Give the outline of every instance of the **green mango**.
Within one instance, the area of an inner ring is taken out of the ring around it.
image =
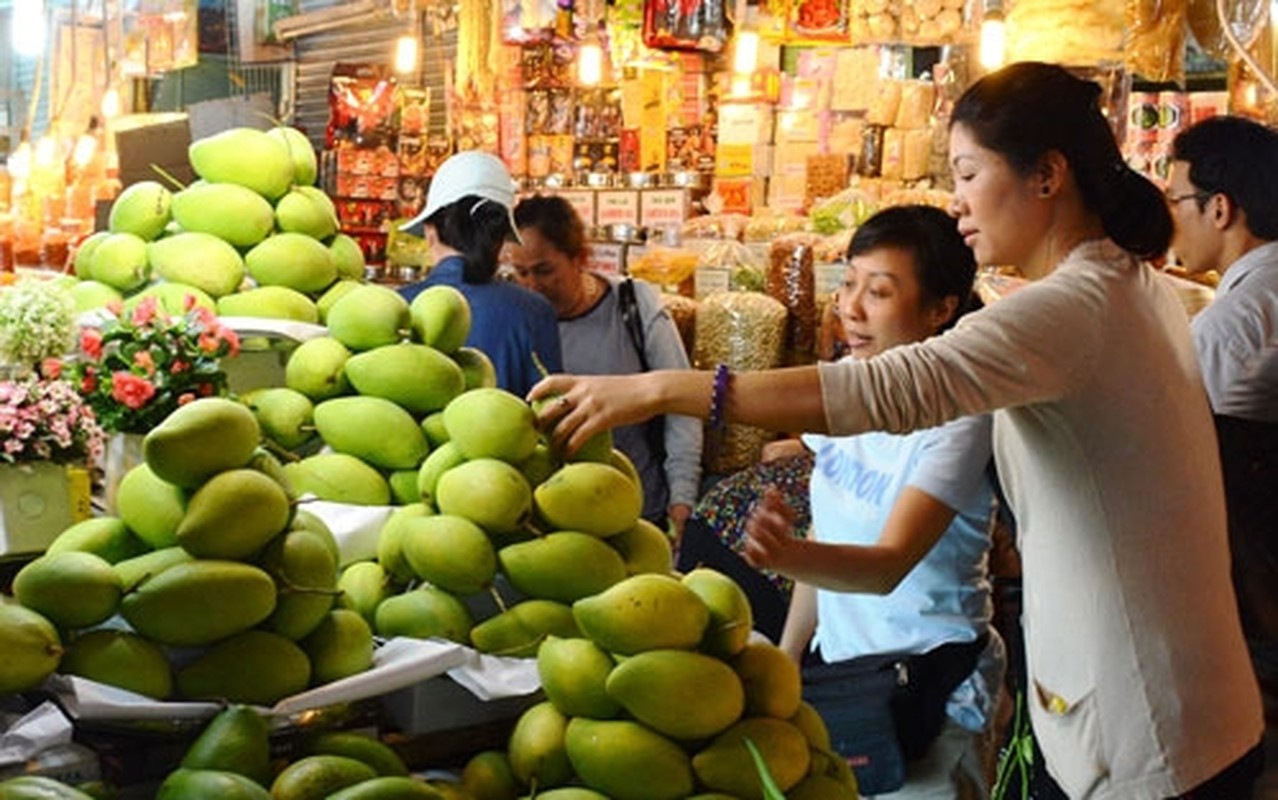
[[[409,413],[391,401],[371,396],[337,397],[320,402],[314,409],[315,426],[323,440],[335,451],[357,457],[377,467],[388,469],[417,469],[427,455],[429,447],[419,426]]]
[[[179,407],[148,433],[143,440],[144,461],[160,479],[184,488],[195,488],[218,472],[241,467],[248,463],[261,440],[261,431],[251,411],[234,400],[216,397],[205,397]]]
[[[559,531],[524,542],[505,545],[497,554],[503,572],[514,587],[526,596],[569,603],[603,591],[627,577],[625,565],[617,551],[595,536],[570,531]]]
[[[549,478],[561,465],[551,448],[540,441],[529,456],[517,465],[520,471],[531,486],[535,487]]]
[[[316,301],[316,304],[321,324],[326,323],[328,312],[336,301],[352,290],[362,285],[359,280],[342,276],[342,266],[338,261],[339,279],[323,292]],[[339,256],[335,253],[334,258],[338,260]],[[345,235],[339,234],[339,238]]]
[[[221,770],[239,774],[262,786],[269,785],[271,778],[270,726],[265,718],[254,709],[245,705],[233,704],[221,710],[211,719],[185,753],[180,763],[181,768],[192,770]]]
[[[670,540],[666,533],[650,521],[640,517],[632,527],[607,539],[607,543],[618,551],[622,558],[629,575],[645,573],[667,574],[672,570],[674,563],[673,552]]]
[[[286,286],[268,285],[229,294],[218,299],[216,308],[218,316],[278,319],[314,324],[318,323],[319,317],[315,303],[306,294]]]
[[[352,386],[362,395],[379,397],[394,402],[416,416],[422,416],[444,408],[464,390],[464,376],[455,362],[439,351],[425,345],[401,343],[380,347],[354,355],[345,364],[345,372]]]
[[[189,303],[212,311],[216,311],[216,301],[204,290],[192,285],[165,280],[150,285],[124,299],[123,306],[125,314],[132,314],[134,309],[143,301],[149,298],[154,298],[161,309],[173,316],[181,316],[187,313]]]
[[[529,599],[520,602],[474,626],[470,633],[472,645],[480,652],[516,658],[535,658],[542,642],[549,636],[564,638],[575,638],[580,636],[580,632],[574,620],[571,608],[564,604],[549,600]]]
[[[341,573],[337,586],[341,593],[336,603],[338,607],[351,609],[361,614],[367,622],[373,625],[377,606],[392,594],[392,580],[390,575],[377,561],[362,561],[349,564]]]
[[[188,231],[153,242],[148,245],[148,259],[154,273],[165,280],[197,287],[214,299],[236,292],[243,280],[246,269],[243,260],[234,247],[211,233]]]
[[[391,491],[393,504],[404,505],[420,502],[421,498],[420,491],[418,487],[418,477],[419,471],[414,469],[392,471],[386,478]]]
[[[327,239],[338,231],[338,222],[336,210],[331,200],[321,190],[308,186],[296,187],[276,202],[275,209],[276,227],[282,232],[298,234],[314,240]],[[336,264],[330,251],[330,259],[336,276]]]
[[[622,661],[608,676],[605,688],[609,696],[620,702],[631,716],[659,733],[677,740],[699,740],[717,735],[741,718],[745,707],[745,693],[740,679],[732,667],[720,659],[700,653],[682,650],[652,650],[636,654]]]
[[[615,665],[612,656],[589,639],[548,636],[538,649],[537,665],[540,681],[548,699],[566,715],[589,717],[595,719],[609,719],[618,716],[622,707],[619,701],[608,694],[605,684]]]
[[[98,245],[112,234],[109,230],[100,230],[91,234],[78,245],[72,259],[73,267],[75,276],[81,279],[81,283],[88,282],[92,280],[91,267],[92,254]]]
[[[255,246],[244,257],[245,268],[259,286],[281,286],[306,294],[321,292],[337,280],[336,266],[332,255],[324,244],[306,234],[293,232],[283,232],[267,238]]]
[[[195,560],[193,555],[176,544],[118,562],[113,567],[126,593],[130,591],[143,581],[174,565]]]
[[[118,290],[104,283],[90,279],[85,279],[78,282],[69,289],[77,313],[81,313],[106,308],[110,303],[123,301],[123,294]]]
[[[327,800],[447,800],[447,796],[423,781],[405,776],[381,776],[348,787],[329,795]]]
[[[276,605],[276,586],[271,577],[260,568],[237,562],[199,559],[173,565],[144,581],[120,601],[120,612],[137,632],[162,644],[173,645],[206,645],[240,632],[267,619]]]
[[[326,321],[330,334],[352,350],[362,351],[397,343],[404,338],[410,322],[409,303],[403,297],[390,288],[375,284],[364,284],[348,292],[334,303],[329,310]]]
[[[322,500],[360,505],[387,505],[390,501],[390,490],[386,479],[374,468],[357,457],[342,453],[320,453],[295,462],[286,463],[284,470],[295,490],[300,494],[310,493]]]
[[[521,788],[512,771],[507,753],[503,750],[490,749],[479,752],[469,758],[463,768],[461,776],[461,787],[477,800],[511,800],[519,795]]]
[[[172,209],[173,217],[185,231],[209,234],[231,246],[239,248],[252,247],[272,233],[275,223],[274,210],[269,202],[251,189],[231,183],[204,183],[200,182],[187,187],[173,195]]]
[[[405,521],[401,549],[404,556],[416,576],[435,586],[460,595],[474,594],[490,587],[496,575],[497,558],[492,545],[483,529],[465,518],[447,514],[439,514],[409,518]]]
[[[188,149],[188,156],[195,173],[210,183],[234,183],[251,189],[271,201],[283,196],[289,189],[294,179],[294,165],[289,148],[280,139],[261,131],[245,127],[236,127],[192,142]]]
[[[422,501],[434,504],[439,478],[449,470],[465,462],[465,458],[452,442],[444,442],[424,459],[417,473],[417,485],[418,493]]]
[[[33,775],[22,775],[0,781],[0,800],[93,800],[92,796],[49,777]]]
[[[94,517],[75,523],[57,536],[45,551],[45,555],[53,555],[61,552],[72,551],[90,552],[113,564],[148,551],[148,546],[131,531],[122,519],[110,516]]]
[[[277,582],[279,593],[275,608],[263,627],[295,641],[300,640],[316,629],[335,603],[338,568],[337,559],[318,533],[305,529],[293,529],[275,537],[267,547],[260,560],[260,564]]]
[[[455,287],[444,285],[435,285],[426,288],[416,295],[410,305],[411,324],[415,341],[432,347],[446,354],[453,354],[465,343],[469,335],[472,323],[471,309],[464,295]]]
[[[293,519],[290,524],[290,530],[306,530],[316,534],[330,552],[335,562],[340,566],[343,562],[343,556],[336,538],[328,526],[321,517],[305,509],[300,507],[295,510]]]
[[[533,411],[523,399],[505,390],[493,388],[468,389],[448,403],[444,410],[444,423],[450,439],[468,459],[495,458],[511,464],[518,464],[530,455],[538,442],[539,435]]]
[[[19,603],[43,616],[62,629],[83,628],[98,624],[113,615],[119,606],[123,589],[118,576],[106,560],[89,552],[67,551],[37,558],[21,568],[13,579],[13,592]]]
[[[311,667],[306,655],[295,643],[277,634],[262,630],[246,630],[214,644],[177,672],[177,685],[180,696],[190,699],[221,699],[229,702],[271,706],[283,699],[306,689],[310,682]]]
[[[349,731],[323,731],[302,737],[301,750],[305,755],[338,755],[356,759],[372,767],[378,776],[390,777],[397,776],[406,776],[410,773],[403,760],[396,751],[376,738]]]
[[[186,512],[186,493],[182,488],[160,478],[145,462],[127,471],[117,487],[115,500],[116,512],[131,531],[148,546],[154,549],[163,549],[177,545],[177,530]]]
[[[566,750],[565,736],[569,723],[568,718],[550,702],[546,701],[532,706],[523,712],[515,724],[508,743],[508,756],[513,775],[523,785],[535,784],[538,789],[563,785],[573,777],[573,769]]]
[[[158,700],[166,699],[172,694],[173,686],[172,672],[166,655],[160,647],[141,636],[126,631],[102,628],[84,632],[72,640],[60,663],[59,671],[65,674],[80,676],[97,682],[114,686]]]
[[[373,666],[374,642],[371,628],[361,615],[354,611],[346,609],[333,609],[326,614],[315,628],[300,643],[312,666],[312,682],[317,686],[366,671]]]
[[[26,691],[35,688],[57,669],[63,653],[61,639],[53,623],[37,612],[16,603],[0,602],[0,649],[6,656],[0,660],[0,695]]]
[[[738,722],[722,733],[692,758],[692,766],[698,780],[706,787],[743,798],[761,800],[764,796],[760,776],[744,743],[747,739],[754,743],[778,787],[783,791],[791,789],[807,774],[811,758],[807,742],[799,730],[783,720],[770,717],[748,717]]]
[[[289,154],[293,167],[293,184],[297,186],[311,186],[315,184],[318,174],[318,159],[314,148],[303,132],[291,126],[277,126],[267,130],[267,135],[282,142]]]
[[[316,755],[304,757],[290,764],[276,778],[271,787],[271,795],[274,800],[318,800],[329,797],[343,789],[378,777],[373,769],[362,762],[348,757],[335,755]]]
[[[673,800],[687,797],[693,793],[695,783],[688,755],[678,744],[637,722],[629,720],[595,720],[577,716],[569,722],[565,734],[565,748],[573,769],[585,784],[602,792],[615,800]]]
[[[285,386],[302,394],[315,402],[339,396],[349,391],[349,383],[345,373],[345,365],[352,352],[339,341],[329,336],[307,339],[292,351],[285,367]]]
[[[187,512],[177,530],[177,542],[198,558],[237,560],[246,558],[256,553],[288,525],[290,513],[289,497],[279,483],[262,473],[252,469],[231,469],[214,475],[191,495],[187,507]]]
[[[161,235],[171,218],[172,195],[166,187],[155,181],[146,180],[134,183],[124,188],[112,203],[108,216],[108,230],[113,233],[129,233],[149,242]]]
[[[293,450],[305,444],[314,436],[313,425],[314,404],[309,397],[299,391],[284,387],[261,387],[241,394],[240,399],[254,414],[264,436],[285,449]]]
[[[608,796],[589,788],[576,786],[567,786],[536,793],[536,800],[611,800]],[[531,800],[531,796],[523,795],[518,800]]]
[[[507,463],[493,458],[480,458],[464,462],[445,471],[438,479],[432,499],[440,512],[467,518],[492,534],[513,534],[524,528],[531,510],[532,490],[519,470]]]
[[[613,536],[633,527],[639,519],[643,504],[643,492],[620,471],[608,465],[594,462],[578,462],[564,465],[549,478],[538,485],[534,493],[534,503],[537,515],[552,528],[579,531],[602,537]]]
[[[330,251],[333,255],[339,278],[345,280],[355,282],[362,281],[365,276],[366,262],[362,248],[354,238],[342,233],[337,233],[329,244]]]
[[[495,367],[490,358],[482,351],[474,347],[462,346],[450,355],[462,370],[465,378],[465,384],[466,390],[481,388],[497,388],[497,375]]]
[[[147,241],[131,233],[119,232],[111,234],[95,247],[90,260],[89,273],[91,278],[124,293],[132,292],[144,286],[150,278],[151,271],[147,255]]]
[[[702,567],[694,569],[682,577],[681,581],[701,598],[710,612],[710,622],[700,648],[704,652],[721,659],[730,659],[742,651],[747,645],[753,626],[753,613],[748,596],[734,579],[713,569]]]
[[[375,614],[375,628],[378,635],[387,638],[402,636],[425,639],[435,637],[446,639],[463,644],[470,644],[470,632],[474,623],[471,613],[465,604],[455,596],[441,589],[427,585],[385,599],[378,607]]]
[[[675,578],[665,575],[642,574],[629,577],[599,594],[576,601],[572,607],[575,621],[585,635],[610,652],[629,655],[655,649],[695,649],[703,639],[710,617],[707,607],[698,595]]]
[[[444,423],[442,410],[427,414],[421,421],[420,425],[433,451],[450,440]]]
[[[238,773],[226,770],[180,768],[170,773],[161,784],[155,800],[271,800],[270,793],[252,780]]]

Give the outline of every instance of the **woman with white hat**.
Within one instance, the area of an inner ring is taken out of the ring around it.
[[[435,265],[424,280],[401,288],[399,293],[410,300],[431,285],[450,285],[461,291],[471,306],[472,324],[466,345],[484,351],[496,369],[498,386],[522,397],[541,376],[537,362],[538,358],[549,372],[561,372],[562,360],[555,308],[542,295],[511,283],[494,279],[503,242],[519,239],[511,214],[515,198],[513,181],[503,162],[491,154],[468,150],[449,157],[431,179],[424,209],[400,229],[427,239]]]

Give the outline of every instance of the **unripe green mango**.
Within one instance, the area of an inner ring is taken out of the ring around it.
[[[188,301],[195,306],[206,308],[211,311],[216,311],[216,301],[206,292],[198,287],[183,283],[167,281],[160,281],[149,285],[124,299],[123,308],[126,314],[131,314],[138,304],[148,298],[155,298],[160,308],[171,315],[176,316],[184,315],[188,310]]]
[[[798,729],[783,720],[769,717],[749,717],[738,722],[715,738],[711,744],[693,757],[692,763],[697,779],[706,787],[750,800],[761,800],[764,796],[760,777],[744,741],[748,739],[754,743],[779,789],[786,791],[795,786],[807,774],[811,756],[806,740]]]
[[[199,559],[171,566],[143,582],[124,597],[120,604],[120,612],[137,632],[162,644],[173,645],[206,645],[248,629],[269,617],[276,604],[276,587],[271,577],[260,568],[237,562]]]
[[[573,769],[568,757],[565,742],[565,735],[569,723],[568,718],[550,702],[541,702],[525,710],[516,722],[508,742],[508,753],[512,774],[525,786],[535,783],[538,789],[559,786],[568,782],[573,776]]]
[[[308,755],[340,755],[358,760],[373,768],[379,776],[388,777],[408,776],[409,771],[403,760],[396,751],[376,738],[349,731],[322,731],[302,738],[301,751]]]
[[[576,601],[572,607],[575,620],[585,635],[610,652],[629,655],[656,649],[694,649],[700,644],[709,622],[709,611],[699,596],[675,578],[666,575],[642,574],[627,578],[599,594]]]
[[[326,194],[314,187],[306,186],[294,188],[276,202],[275,209],[276,227],[283,232],[300,234],[315,240],[327,239],[338,230],[338,221],[335,207]]]
[[[267,238],[252,248],[244,258],[245,267],[259,286],[282,286],[307,294],[321,292],[337,280],[337,272],[333,257],[326,246],[316,239],[302,233],[284,232]]]
[[[144,462],[126,472],[118,485],[115,499],[116,513],[137,536],[153,549],[162,549],[177,545],[177,530],[186,511],[186,492],[180,487],[161,478]]]
[[[377,560],[388,574],[401,581],[409,581],[416,577],[403,552],[403,541],[409,526],[410,520],[435,513],[431,505],[421,502],[398,507],[388,516],[379,533],[377,551]]]
[[[60,637],[53,623],[37,612],[16,603],[0,603],[0,651],[6,655],[0,662],[0,694],[20,692],[35,688],[56,670],[63,653]]]
[[[430,346],[407,343],[400,343],[381,347],[354,355],[345,364],[346,374],[352,386],[362,395],[379,397],[394,402],[416,416],[421,416],[444,408],[464,390],[464,375],[454,361]]]
[[[75,788],[49,777],[37,775],[20,775],[0,782],[0,800],[93,800],[92,796]]]
[[[111,303],[123,301],[123,294],[118,290],[104,283],[90,279],[84,279],[72,286],[70,292],[77,314],[104,308]]]
[[[417,480],[417,487],[420,498],[423,502],[435,504],[437,488],[439,478],[449,470],[465,462],[465,458],[453,443],[446,441],[428,455],[423,461],[418,471]]]
[[[513,774],[507,753],[503,750],[489,749],[475,754],[468,759],[462,770],[461,787],[477,800],[511,800],[519,795],[522,788]]]
[[[374,624],[377,606],[392,594],[392,583],[390,574],[377,561],[363,561],[350,564],[342,571],[336,588],[341,592],[335,604],[339,607],[351,609],[361,614],[368,623]]]
[[[214,299],[236,292],[243,280],[245,272],[244,261],[234,247],[210,233],[188,231],[150,243],[147,255],[154,273],[165,280],[197,287]]]
[[[700,648],[704,652],[721,659],[730,659],[742,651],[747,645],[753,626],[753,616],[749,598],[737,582],[730,577],[714,569],[702,567],[693,570],[680,578],[683,584],[694,591],[706,605],[710,613],[710,621]]]
[[[352,352],[336,339],[329,336],[323,336],[304,341],[293,350],[285,367],[285,383],[288,388],[295,390],[316,402],[345,394],[349,389],[349,383],[345,373],[345,365]]]
[[[564,638],[549,636],[540,646],[537,657],[538,676],[547,697],[564,715],[589,717],[595,719],[608,719],[616,717],[622,709],[621,703],[606,692],[606,681],[615,664],[611,655],[587,638]]]
[[[234,247],[252,247],[270,235],[274,228],[275,221],[274,210],[269,202],[255,191],[233,183],[196,183],[178,192],[173,196],[172,215],[185,231],[209,234]]]
[[[129,592],[144,581],[177,564],[193,561],[195,557],[176,544],[171,546],[159,549],[116,563],[113,567],[125,592]]]
[[[317,533],[306,529],[293,529],[275,537],[262,555],[259,565],[276,579],[279,590],[275,609],[262,626],[296,642],[313,632],[329,612],[335,601],[338,570],[337,558]]]
[[[570,603],[605,590],[627,577],[625,566],[619,554],[605,542],[593,536],[569,531],[559,531],[527,541],[506,545],[497,553],[501,568],[513,586],[526,596]]]
[[[354,238],[342,233],[337,233],[329,244],[330,251],[333,255],[338,274],[340,279],[356,282],[362,281],[365,276],[366,262],[362,248]]]
[[[285,387],[261,387],[241,394],[240,399],[253,413],[265,437],[286,449],[292,450],[300,447],[313,437],[313,403],[304,393]]]
[[[355,456],[375,466],[387,469],[417,469],[428,453],[429,447],[417,423],[408,412],[393,402],[378,397],[356,396],[335,398],[320,402],[314,409],[315,425],[324,442],[337,452]]]
[[[98,245],[112,234],[110,230],[93,232],[78,245],[72,258],[73,268],[75,276],[83,282],[92,280],[91,267],[92,255]]]
[[[653,523],[641,517],[636,521],[635,525],[619,534],[608,538],[607,543],[618,551],[622,558],[629,575],[645,573],[668,574],[673,566],[673,553],[669,537]]]
[[[223,296],[217,300],[216,308],[218,316],[278,319],[314,324],[318,323],[318,312],[314,302],[303,293],[284,286],[262,286]]]
[[[392,471],[387,477],[387,481],[390,488],[393,504],[404,505],[420,502],[421,496],[418,487],[418,469],[413,469]]]
[[[177,672],[177,685],[180,696],[191,699],[217,699],[231,702],[271,706],[284,698],[302,691],[310,684],[311,668],[307,656],[295,643],[277,634],[262,630],[247,630],[218,642]]]
[[[535,800],[611,800],[608,796],[589,788],[576,786],[566,786],[555,788],[545,792],[538,792]],[[523,795],[518,800],[529,800],[529,796]]]
[[[148,259],[146,240],[131,233],[120,232],[111,234],[95,247],[92,253],[89,271],[92,278],[122,292],[131,292],[144,286],[150,278],[151,271]]]
[[[336,301],[354,289],[362,285],[358,280],[340,276],[342,268],[339,262],[339,279],[323,292],[316,301],[316,304],[321,324],[326,324],[328,312]],[[339,237],[344,235],[339,233]],[[335,255],[335,259],[339,257]]]
[[[578,716],[569,722],[565,735],[565,746],[571,765],[583,782],[616,800],[673,800],[690,796],[694,788],[693,770],[688,756],[678,744],[636,722],[628,720],[594,720]]]
[[[521,530],[525,524],[531,509],[532,491],[521,473],[508,463],[491,458],[478,458],[458,465],[444,472],[437,481],[433,498],[440,512],[465,517],[492,534],[510,534]]]
[[[82,633],[72,641],[59,666],[59,671],[65,674],[78,676],[131,691],[154,699],[163,700],[172,695],[173,681],[171,667],[163,650],[145,638],[126,631],[111,629],[97,629]]]
[[[42,615],[61,629],[76,629],[98,624],[114,614],[119,605],[123,589],[118,576],[109,563],[100,557],[88,552],[67,551],[62,553],[41,556],[22,567],[13,579],[13,594],[22,605]]]
[[[257,552],[286,527],[289,521],[290,505],[288,496],[278,483],[262,473],[251,469],[231,469],[215,475],[197,489],[188,500],[187,512],[178,528],[177,539],[181,546],[199,558],[236,560],[246,558]]]
[[[375,628],[378,635],[387,638],[402,636],[425,639],[435,637],[447,639],[462,644],[470,644],[470,632],[474,624],[471,612],[460,599],[442,589],[427,585],[423,585],[385,599],[378,607],[375,614]]]
[[[444,423],[450,439],[468,459],[494,458],[517,465],[532,453],[538,441],[539,434],[532,409],[523,399],[505,390],[494,388],[479,388],[465,391],[448,403],[444,410]]]
[[[89,552],[102,558],[112,564],[148,551],[148,546],[131,531],[121,518],[109,516],[101,516],[80,521],[67,528],[54,539],[45,551],[46,556],[68,551]]]
[[[384,286],[373,284],[364,284],[348,292],[334,303],[329,310],[326,319],[330,334],[352,350],[361,351],[396,343],[403,339],[410,320],[409,303],[395,291]]]
[[[475,625],[471,631],[471,641],[475,649],[481,652],[516,658],[536,658],[541,643],[550,635],[566,638],[575,638],[580,636],[571,608],[564,604],[549,600],[530,599],[522,601],[500,613]]]
[[[318,173],[318,161],[315,150],[303,132],[291,126],[277,126],[268,130],[267,134],[283,143],[288,152],[293,165],[293,184],[300,186],[310,186],[315,183]]]
[[[801,703],[802,687],[800,671],[796,663],[779,647],[767,641],[757,641],[746,644],[730,662],[740,678],[746,693],[746,713],[751,716],[769,716],[781,719],[789,719],[797,713]]]
[[[312,493],[319,499],[358,505],[387,505],[390,500],[390,490],[385,478],[374,468],[360,459],[344,453],[320,453],[295,462],[287,463],[284,468],[290,482],[299,494]]]
[[[292,763],[277,776],[271,787],[271,796],[276,800],[315,800],[328,797],[343,789],[377,777],[373,769],[362,762],[348,757],[335,755],[307,756]]]
[[[465,379],[466,390],[481,388],[497,388],[497,376],[495,367],[489,357],[482,351],[474,347],[462,346],[450,355],[461,368]]]
[[[227,770],[195,769],[180,768],[170,773],[161,784],[155,800],[271,800],[271,795],[267,790],[245,776]]]
[[[321,619],[319,624],[299,643],[312,664],[312,683],[317,686],[366,671],[373,666],[374,641],[371,628],[361,615],[354,611],[343,609],[332,609]]]
[[[535,487],[549,478],[562,465],[548,445],[540,441],[531,454],[517,465],[520,471],[531,486]]]
[[[260,429],[251,411],[238,402],[226,398],[208,397],[199,399],[179,407],[148,433],[143,440],[144,460],[158,478],[184,488],[195,488],[218,472],[245,466],[253,455],[261,439]]]
[[[306,530],[314,533],[331,553],[335,562],[341,565],[343,556],[336,538],[328,526],[321,517],[301,507],[295,509],[293,518],[290,524],[290,530]]]
[[[641,490],[620,471],[608,465],[594,462],[568,463],[536,488],[533,496],[537,515],[552,528],[579,531],[602,537],[614,536],[634,526],[642,512],[643,498]]]
[[[140,181],[127,186],[112,203],[108,218],[108,230],[113,233],[129,233],[149,242],[162,234],[171,217],[171,207],[172,195],[166,187],[155,181]]]
[[[447,514],[412,517],[405,521],[401,547],[404,556],[416,576],[436,586],[459,595],[473,594],[488,589],[496,576],[497,558],[492,545],[483,529],[465,518]]]
[[[328,796],[327,800],[447,800],[447,796],[424,781],[405,776],[381,776],[345,788]]]
[[[286,193],[294,181],[294,164],[288,147],[279,139],[264,132],[249,128],[240,127],[226,130],[214,135],[194,141],[188,148],[188,157],[197,175],[210,183],[235,183],[251,189],[272,202]]]
[[[236,704],[228,706],[214,716],[187,750],[181,761],[181,768],[195,770],[223,770],[241,775],[262,786],[269,785],[271,779],[269,726],[265,718],[251,707]]]
[[[277,484],[285,494],[289,501],[290,505],[288,512],[291,528],[291,521],[296,512],[296,506],[293,502],[298,499],[298,495],[292,486],[283,468],[283,464],[277,456],[265,447],[259,447],[255,451],[246,468],[262,474]]]
[[[442,410],[427,415],[422,419],[420,424],[433,451],[450,440],[444,423]]]
[[[464,295],[457,288],[443,284],[427,287],[415,296],[410,305],[411,324],[415,340],[447,354],[453,354],[467,341],[472,323],[472,316],[470,306]]]
[[[623,705],[634,718],[662,734],[678,740],[698,740],[716,735],[735,723],[745,710],[745,695],[741,681],[732,668],[720,659],[700,653],[682,650],[652,650],[640,653],[624,660],[613,669],[606,682],[607,694]]]

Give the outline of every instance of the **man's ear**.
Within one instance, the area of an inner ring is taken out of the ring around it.
[[[1225,230],[1237,222],[1245,222],[1245,213],[1232,200],[1229,196],[1223,193],[1215,193],[1209,201],[1210,207],[1207,212],[1211,214],[1212,223],[1220,230]]]

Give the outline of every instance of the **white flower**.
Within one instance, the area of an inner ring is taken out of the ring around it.
[[[69,290],[60,281],[26,278],[9,288],[0,291],[0,362],[23,366],[34,366],[44,359],[60,356],[72,350],[75,343],[75,305]]]

